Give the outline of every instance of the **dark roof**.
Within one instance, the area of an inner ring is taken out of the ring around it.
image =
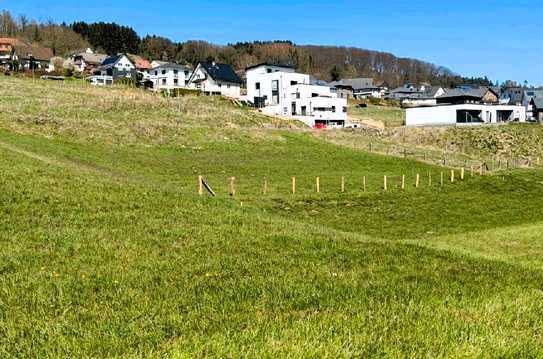
[[[474,88],[461,88],[447,89],[445,93],[438,98],[470,97],[480,99],[482,99],[488,91],[490,91],[497,95],[493,89],[486,87],[476,87]]]
[[[346,86],[351,87],[356,90],[357,89],[368,88],[373,87],[373,79],[371,78],[352,78],[350,79],[342,79],[338,81],[332,82],[331,85],[335,87],[336,86],[340,85],[341,86]]]
[[[392,94],[401,93],[405,93],[409,94],[414,93],[422,93],[416,87],[406,86],[408,85],[403,85],[403,86],[396,88],[392,90],[391,91]]]
[[[211,62],[200,62],[199,65],[201,65],[212,79],[217,81],[221,81],[241,84],[242,82],[241,78],[236,74],[230,65],[226,64],[217,63]]]
[[[437,92],[441,89],[443,88],[439,86],[430,86],[425,88],[424,94],[430,97],[436,97]]]
[[[117,54],[119,55],[115,55],[107,57],[101,64],[103,66],[112,65],[118,62],[124,55],[125,54]]]
[[[543,109],[543,97],[536,97],[538,98],[533,98],[532,101],[536,108],[539,109]]]
[[[246,71],[263,66],[279,67],[284,68],[292,69],[296,69],[296,67],[291,65],[281,64],[272,63],[268,63],[264,62],[266,63],[262,63],[250,66],[245,68],[245,72]]]

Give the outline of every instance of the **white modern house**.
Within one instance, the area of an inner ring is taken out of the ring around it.
[[[413,107],[406,109],[406,126],[445,126],[468,125],[497,124],[511,122],[526,122],[526,108],[521,105],[510,105],[465,103],[467,104],[448,104],[432,106]]]
[[[198,90],[207,95],[220,95],[235,98],[239,98],[242,81],[232,68],[230,65],[213,62],[200,62],[188,79],[188,87],[194,89]]]
[[[145,75],[146,79],[152,83],[152,88],[154,91],[169,90],[180,88],[186,88],[191,74],[191,69],[186,66],[173,63],[166,63],[146,71]]]
[[[347,100],[343,98],[338,98],[336,93],[328,86],[311,84],[310,76],[306,74],[296,73],[293,67],[265,63],[246,68],[247,84],[247,100],[266,113],[273,115],[292,117],[300,120],[312,127],[318,126],[343,127],[347,120]]]

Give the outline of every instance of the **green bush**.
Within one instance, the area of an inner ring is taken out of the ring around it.
[[[123,85],[131,87],[136,87],[137,84],[136,83],[133,79],[124,77],[122,78],[120,78],[114,81],[115,84],[119,85]]]

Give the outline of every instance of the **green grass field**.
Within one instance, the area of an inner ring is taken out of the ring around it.
[[[389,106],[378,106],[370,104],[365,108],[358,107],[358,102],[351,102],[349,108],[349,115],[353,118],[363,120],[377,121],[382,123],[387,128],[393,128],[405,125],[405,110],[399,107]]]
[[[217,98],[193,97],[166,99],[126,88],[96,89],[77,83],[51,83],[2,77],[0,84],[0,357],[522,357],[543,357],[543,226],[542,217],[543,171],[519,170],[439,185],[439,174],[450,170],[418,162],[369,153],[329,142],[294,123],[273,120]],[[196,195],[196,176],[203,175],[219,196]],[[233,199],[228,194],[228,177],[236,176],[237,194]],[[322,194],[314,193],[315,176],[321,177]],[[401,174],[407,175],[407,190],[398,189]],[[291,194],[291,176],[297,177],[297,194]],[[381,190],[384,175],[389,177],[389,192]],[[421,187],[414,188],[415,174],[422,174]],[[270,183],[267,195],[261,194],[264,178]],[[340,193],[340,177],[346,178],[346,192]],[[362,190],[362,177],[367,176],[367,193]],[[428,186],[427,173],[432,174],[433,184]]]

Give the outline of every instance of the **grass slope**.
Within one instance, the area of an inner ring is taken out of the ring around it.
[[[277,122],[213,98],[162,99],[125,89],[88,89],[74,83],[74,92],[65,85],[0,78],[0,110],[7,115],[0,120],[0,229],[0,356],[5,357],[81,356],[186,357],[200,356],[417,357],[535,357],[542,356],[543,302],[539,196],[541,192],[541,172],[534,171],[512,172],[503,177],[476,178],[442,188],[412,188],[414,173],[441,172],[440,168],[336,146],[301,130],[281,130],[296,124]],[[398,180],[400,173],[408,173],[411,183],[405,194],[394,188],[387,194],[378,189],[385,173]],[[215,199],[195,196],[195,176],[203,173],[221,194]],[[239,194],[234,201],[225,194],[228,176],[238,177]],[[95,98],[85,103],[86,118],[70,109],[77,96]],[[317,197],[312,187],[314,176],[322,176],[324,193]],[[99,98],[117,97],[118,104],[104,112]],[[267,196],[258,195],[264,176],[270,181],[271,193]],[[292,175],[299,176],[299,193],[288,194]],[[144,119],[138,112],[145,113],[148,100],[162,102]],[[367,174],[371,191],[362,194],[359,179]],[[347,176],[347,193],[339,194],[339,176]],[[45,114],[49,120],[36,123]],[[206,114],[193,112],[205,107]]]

